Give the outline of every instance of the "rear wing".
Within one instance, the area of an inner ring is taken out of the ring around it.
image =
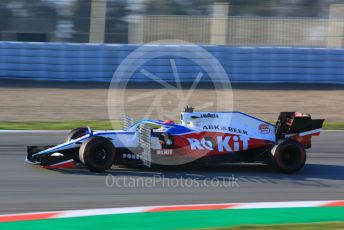
[[[312,119],[310,114],[305,114],[297,112],[281,112],[278,118],[276,125],[276,139],[279,139],[287,137],[293,137],[297,139],[296,137],[309,137],[319,135],[325,119]],[[307,139],[309,143],[305,144],[304,143],[305,147],[310,147],[310,138]]]

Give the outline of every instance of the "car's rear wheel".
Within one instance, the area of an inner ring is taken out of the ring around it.
[[[286,139],[276,145],[271,151],[271,160],[272,164],[276,167],[276,169],[283,173],[294,173],[298,171],[304,167],[306,160],[306,152],[303,146],[298,142],[290,139]]]
[[[116,152],[115,154],[115,149],[112,143],[108,139],[101,137],[96,136],[90,138],[81,145],[79,151],[79,158],[82,163],[86,165],[89,170],[96,172],[102,172],[111,168],[115,160]]]
[[[69,141],[77,139],[87,134],[88,128],[84,127],[78,127],[80,128],[76,128],[71,131],[70,132],[66,137],[65,140],[66,142],[70,142]]]

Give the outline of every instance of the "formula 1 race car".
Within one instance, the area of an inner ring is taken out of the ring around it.
[[[158,120],[144,119],[134,123],[133,119],[126,117],[124,130],[102,131],[93,131],[89,128],[77,128],[71,131],[67,137],[65,143],[55,146],[28,146],[26,162],[40,165],[45,168],[69,168],[84,164],[90,171],[101,172],[109,169],[114,165],[143,165],[150,167],[157,165],[203,164],[236,163],[241,162],[250,163],[254,162],[270,164],[282,173],[291,173],[296,172],[304,166],[306,159],[305,149],[311,148],[311,137],[319,135],[325,119],[312,119],[310,115],[296,112],[281,112],[275,126],[272,124],[241,112],[194,112],[193,107],[186,107],[185,111],[180,114],[181,123],[178,124],[171,120]]]

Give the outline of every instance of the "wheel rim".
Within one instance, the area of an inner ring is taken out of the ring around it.
[[[281,159],[284,165],[285,165],[289,168],[295,168],[299,167],[302,162],[302,155],[300,151],[300,149],[295,146],[288,146],[283,152]]]
[[[103,147],[99,147],[95,146],[92,150],[91,158],[92,162],[93,162],[98,165],[102,165],[108,163],[111,158],[112,153],[110,149],[108,148]]]

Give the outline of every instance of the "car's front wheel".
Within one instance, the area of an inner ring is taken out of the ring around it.
[[[116,154],[115,149],[112,143],[108,139],[101,137],[96,136],[91,138],[81,144],[79,151],[79,158],[82,163],[90,170],[96,172],[102,172],[111,168],[111,167],[115,161]]]

